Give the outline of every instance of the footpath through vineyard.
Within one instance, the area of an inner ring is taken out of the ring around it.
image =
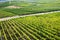
[[[0,21],[5,21],[11,19],[23,17],[30,16],[41,15],[45,14],[49,14],[53,13],[60,12],[60,11],[52,11],[54,12],[50,12],[40,13],[33,14],[25,15],[18,16],[17,14],[17,16],[9,17],[4,18],[0,18]]]

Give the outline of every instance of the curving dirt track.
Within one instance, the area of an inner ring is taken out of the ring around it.
[[[19,15],[11,17],[1,18],[0,21],[4,21],[16,18],[24,17],[29,16],[41,15],[45,14],[49,14],[53,13],[60,12],[60,11],[55,11],[51,12],[41,13],[31,14],[27,15],[17,16]]]

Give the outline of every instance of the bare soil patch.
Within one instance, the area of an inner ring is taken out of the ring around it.
[[[11,5],[13,6],[8,6],[4,8],[15,8],[13,9],[18,8],[22,8],[22,7]]]

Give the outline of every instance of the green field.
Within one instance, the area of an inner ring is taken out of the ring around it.
[[[22,2],[13,2],[13,1],[9,4],[9,2],[5,2],[5,3],[0,3],[0,18],[3,18],[4,17],[16,16],[17,15],[35,14],[35,13],[42,13],[43,12],[44,13],[44,12],[57,11],[60,10],[60,3],[39,3],[39,2],[23,2],[23,1]],[[19,8],[19,9],[16,8],[15,10],[13,7],[11,10],[10,8],[4,8],[8,6],[13,6],[14,5],[14,6],[18,6],[23,8]],[[3,11],[5,11],[3,12]],[[5,13],[4,13],[5,12]],[[2,14],[3,13],[3,14]]]
[[[60,1],[58,0],[9,0],[11,1],[6,0],[6,2],[1,2],[3,0],[0,0],[0,13],[0,17],[2,20],[1,19],[0,24],[0,40],[60,40],[60,12],[56,12],[56,14],[54,11],[60,11]],[[9,17],[16,16],[20,16],[32,14],[43,13],[47,12],[45,13],[50,12],[54,12],[54,13],[49,14],[51,13],[47,14],[33,16],[29,16],[17,18],[7,20],[9,18],[5,18],[7,19],[4,21],[1,21],[4,20],[4,19],[1,18]],[[21,8],[13,8],[14,7],[19,7]],[[13,7],[11,8],[12,5]]]
[[[28,40],[60,40],[60,12],[56,13],[50,14],[48,14],[36,16],[31,16],[25,17],[14,19],[13,19],[6,21],[1,21],[0,24],[0,30],[1,34],[0,32],[0,37],[4,38],[2,39],[5,40],[25,40],[23,39]]]
[[[15,16],[15,14],[9,12],[3,11],[0,10],[0,18],[6,17],[10,16],[8,17]]]

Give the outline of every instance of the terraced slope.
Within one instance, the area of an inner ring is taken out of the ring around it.
[[[0,25],[0,38],[4,40],[60,40],[60,13],[59,12],[57,13],[52,14],[48,14],[37,16],[30,16],[32,17],[28,16],[30,17],[19,18],[6,21],[4,21],[2,22],[1,20]]]

